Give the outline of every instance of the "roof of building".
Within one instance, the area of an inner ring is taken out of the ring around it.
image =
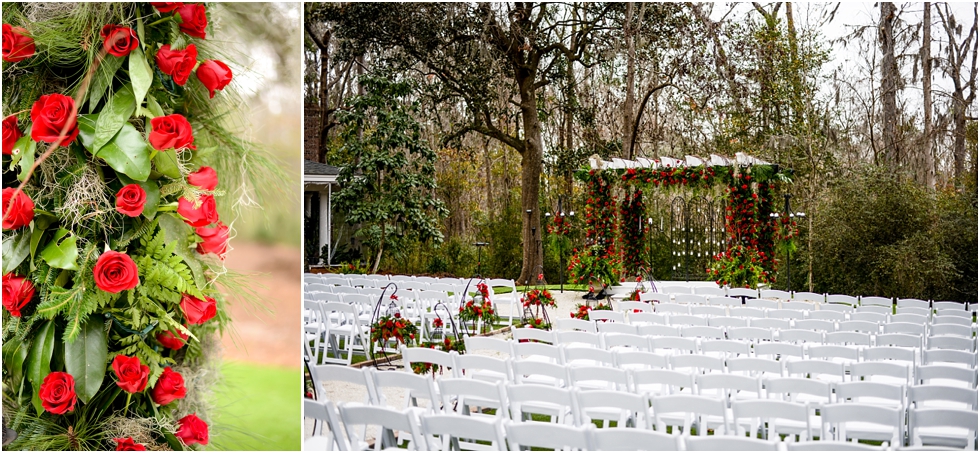
[[[304,174],[309,175],[339,175],[340,169],[339,167],[334,166],[309,160],[304,160]]]

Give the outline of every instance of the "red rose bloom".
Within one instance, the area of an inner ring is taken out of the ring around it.
[[[7,273],[2,276],[2,305],[15,317],[21,317],[20,310],[31,301],[35,293],[35,289],[31,281],[25,277]]]
[[[200,198],[200,206],[196,207],[194,202],[184,197],[179,199],[177,213],[184,217],[187,224],[193,227],[199,227],[206,226],[218,221],[219,217],[216,208],[214,197],[211,195],[202,195]]]
[[[139,40],[134,30],[128,27],[111,24],[108,24],[103,26],[100,32],[106,52],[117,57],[125,57],[139,45]]]
[[[206,39],[206,27],[208,23],[206,12],[206,8],[200,4],[184,4],[176,8],[176,12],[180,16],[181,22],[179,26],[181,31],[191,36],[203,39]]]
[[[148,136],[148,140],[155,150],[167,150],[172,148],[179,150],[186,148],[197,149],[192,143],[194,139],[191,126],[184,116],[177,114],[170,115],[153,118],[151,121],[152,130]]]
[[[27,194],[12,187],[2,189],[3,215],[2,228],[8,230],[15,230],[27,225],[33,220],[34,214],[34,204],[31,198]]]
[[[11,155],[16,142],[23,136],[23,134],[18,127],[18,121],[16,115],[10,115],[2,121],[2,154],[7,155]]]
[[[198,78],[205,86],[209,91],[210,98],[213,98],[215,90],[221,90],[231,82],[232,78],[232,72],[226,64],[217,60],[205,60],[198,68],[196,73]]]
[[[99,258],[93,270],[94,278],[96,284],[101,290],[112,293],[118,293],[124,290],[128,290],[136,287],[139,283],[138,269],[134,261],[126,254],[110,250],[103,253]]]
[[[185,49],[179,50],[173,50],[169,44],[165,44],[157,51],[155,59],[160,70],[164,73],[172,76],[175,83],[181,86],[185,85],[189,77],[197,63],[197,50],[195,44],[189,44]]]
[[[186,397],[186,389],[184,385],[184,380],[181,374],[174,371],[168,365],[164,370],[151,391],[151,396],[154,402],[162,406],[166,405],[175,400]]]
[[[189,336],[181,332],[178,331],[176,337],[172,331],[167,330],[157,335],[156,338],[159,343],[166,348],[174,350],[178,350],[184,346]]]
[[[49,412],[60,415],[72,411],[77,401],[74,379],[70,374],[63,372],[50,372],[43,380],[38,391],[39,398],[42,403],[42,407]]]
[[[183,294],[180,304],[189,324],[196,325],[202,324],[213,318],[216,314],[216,301],[214,298],[205,296],[205,301],[187,294]]]
[[[203,445],[207,445],[208,441],[208,425],[194,414],[189,414],[178,421],[179,428],[174,435],[180,439],[184,444],[189,445],[196,443]]]
[[[143,444],[135,443],[132,437],[127,438],[113,438],[113,440],[117,445],[115,451],[146,451],[146,448]]]
[[[160,12],[165,13],[170,12],[183,5],[183,2],[150,2],[151,5]]]
[[[27,36],[27,30],[21,27],[15,27],[8,24],[2,24],[2,57],[3,61],[15,63],[21,61],[34,55],[36,50],[34,41],[31,37]]]
[[[223,260],[227,250],[227,245],[229,237],[229,228],[220,221],[214,228],[203,227],[199,227],[194,231],[204,240],[197,245],[197,252],[203,255],[213,253]]]
[[[116,193],[116,209],[117,211],[130,217],[137,217],[143,212],[146,201],[146,192],[139,184],[130,184],[125,186]]]
[[[41,96],[33,105],[31,111],[32,128],[31,136],[34,141],[41,141],[49,143],[58,143],[62,146],[66,146],[76,139],[78,130],[76,118],[77,114],[74,101],[71,97],[61,94],[55,93]],[[61,135],[63,129],[67,129],[65,135]]]
[[[202,166],[196,171],[187,175],[187,182],[203,190],[214,190],[218,184],[218,180],[216,172],[212,167],[206,166]]]
[[[120,354],[115,357],[112,363],[112,368],[119,379],[116,384],[125,391],[129,393],[136,393],[141,392],[146,388],[150,371],[148,365],[143,365],[138,357],[128,357]]]

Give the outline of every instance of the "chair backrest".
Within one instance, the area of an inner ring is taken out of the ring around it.
[[[311,377],[317,387],[317,395],[327,395],[323,382],[344,382],[357,385],[364,388],[366,396],[365,404],[377,404],[378,399],[376,395],[374,382],[368,374],[366,369],[353,368],[336,364],[332,365],[316,365],[311,367]]]
[[[696,376],[696,382],[698,393],[707,396],[715,393],[713,392],[704,392],[712,390],[722,390],[722,396],[730,402],[740,397],[744,399],[748,398],[757,399],[762,397],[762,383],[759,378],[725,373],[711,373]]]
[[[670,295],[662,292],[648,292],[640,294],[640,302],[665,303],[670,303],[671,299]]]
[[[466,336],[464,339],[464,343],[466,347],[466,351],[472,353],[479,350],[488,350],[503,354],[508,357],[512,355],[512,343],[498,338],[474,336]]]
[[[755,289],[747,288],[728,288],[728,295],[731,297],[738,297],[759,298],[759,291]]]
[[[506,417],[507,407],[506,393],[504,389],[505,385],[503,382],[492,383],[473,379],[453,378],[438,379],[439,392],[444,410],[448,413],[454,412],[463,415],[470,415],[464,410],[469,401],[477,401],[479,406],[497,409],[495,417],[500,418]]]
[[[603,390],[626,391],[630,389],[629,380],[627,371],[615,368],[610,362],[609,366],[571,366],[567,368],[569,379],[569,384],[581,390]]]
[[[437,365],[444,370],[451,370],[454,365],[452,355],[456,354],[455,350],[449,353],[434,349],[419,347],[409,348],[403,345],[401,347],[402,357],[405,363],[405,368],[410,370],[413,363],[427,363]]]
[[[771,329],[758,327],[732,327],[727,329],[729,339],[735,340],[766,341],[772,341],[773,337],[773,333]]]
[[[769,430],[768,439],[778,439],[776,428],[780,421],[791,421],[802,425],[806,428],[797,432],[802,440],[811,440],[810,410],[806,404],[769,399],[733,401],[731,404],[733,413],[733,424],[736,430],[736,435],[741,437],[748,433],[755,433],[768,426]],[[728,450],[722,446],[719,450]]]
[[[904,420],[904,409],[900,407],[891,407],[858,403],[840,403],[821,406],[822,440],[828,439],[833,440],[847,440],[851,438],[847,433],[848,424],[855,423],[880,425],[891,429],[890,436],[883,440],[888,440],[891,445],[901,445]]]
[[[755,318],[750,318],[749,323],[750,327],[754,327],[772,329],[779,331],[789,329],[791,328],[791,323],[789,319]]]
[[[756,356],[776,358],[774,357],[779,356],[780,358],[793,357],[803,358],[805,356],[804,347],[802,344],[796,344],[773,342],[762,342],[754,345],[754,351]]]
[[[697,351],[697,344],[696,340],[692,338],[670,337],[650,337],[650,343],[651,351],[655,351],[659,349],[678,351],[683,354],[689,354]]]
[[[562,351],[565,365],[580,366],[588,366],[592,365],[601,366],[607,366],[611,367],[615,364],[612,352],[604,349],[588,347],[564,347]]]
[[[931,383],[948,385],[953,384],[975,389],[977,388],[977,370],[974,368],[969,368],[953,365],[937,364],[935,365],[921,365],[916,368],[914,376],[917,384],[929,384]]]
[[[701,345],[701,353],[722,353],[729,357],[734,356],[742,356],[747,357],[751,355],[751,344],[747,342],[742,341],[718,339],[719,340],[702,340]]]
[[[956,315],[948,315],[940,311],[933,319],[933,324],[957,324],[967,326],[972,326],[972,319],[968,317]]]
[[[453,368],[454,374],[457,378],[468,378],[496,382],[508,382],[514,380],[510,373],[511,369],[507,359],[502,359],[490,356],[477,354],[458,354],[453,356],[454,364]]]
[[[678,393],[683,390],[689,394],[693,394],[695,385],[695,375],[692,373],[673,370],[661,369],[654,369],[629,370],[630,378],[633,385],[633,391],[638,393],[643,392],[647,392],[654,396],[659,395],[666,395]]]
[[[724,288],[708,286],[698,286],[693,288],[694,294],[698,295],[709,296],[725,296],[726,292]],[[709,302],[710,304],[710,297]]]
[[[589,320],[595,322],[614,322],[625,323],[626,321],[624,313],[610,310],[589,310]]]
[[[557,364],[562,364],[563,359],[559,347],[543,343],[512,343],[513,357],[516,360],[525,360],[527,359],[539,361],[544,361]]]
[[[652,429],[653,422],[649,414],[649,399],[644,395],[624,391],[604,390],[587,390],[576,392],[577,404],[581,414],[580,419],[585,420],[601,419],[620,422],[620,426],[626,427],[626,422],[631,422],[634,428]]]
[[[606,349],[611,351],[624,350],[632,350],[649,351],[649,342],[647,338],[636,334],[618,333],[603,333],[603,343]]]
[[[884,404],[899,407],[905,407],[905,386],[885,383],[864,381],[837,383],[835,389],[836,398],[838,403],[849,401],[871,404]]]
[[[783,373],[783,366],[781,362],[775,360],[756,357],[738,357],[736,358],[730,358],[726,360],[726,365],[730,373],[743,373],[752,376],[781,377]]]
[[[920,431],[921,428],[955,428],[968,430],[965,436],[953,434],[955,441],[962,441],[966,450],[975,450],[978,419],[978,412],[974,410],[929,408],[910,408],[909,413],[909,432],[912,446],[924,446],[924,437]],[[948,439],[942,439],[941,444],[948,445]]]
[[[347,438],[344,432],[344,428],[340,420],[340,416],[335,405],[330,401],[316,401],[309,399],[304,399],[303,404],[304,416],[321,422],[327,425],[330,434],[328,447],[331,449],[335,448],[340,451],[346,451],[350,450]]]
[[[945,301],[935,301],[932,305],[935,310],[957,310],[966,311],[967,304],[963,302]]]
[[[376,441],[381,448],[390,448],[398,446],[393,431],[406,432],[410,437],[409,449],[425,448],[426,444],[419,431],[419,425],[413,413],[408,409],[400,411],[384,407],[357,405],[350,402],[339,406],[340,414],[344,424],[351,447],[359,450],[367,448],[367,439],[362,438],[358,433],[357,426],[379,426],[383,428]]]
[[[875,344],[878,346],[892,346],[913,348],[922,349],[922,335],[913,335],[901,333],[886,333],[884,334],[878,334],[875,338]]]
[[[637,335],[637,327],[636,325],[618,322],[599,322],[596,325],[598,333],[613,333],[630,334]]]
[[[650,430],[617,427],[592,430],[593,448],[597,451],[681,451],[681,437]]]
[[[680,337],[680,326],[668,325],[656,325],[640,325],[637,329],[638,334],[642,336],[673,336]]]
[[[580,346],[586,346],[598,348],[601,347],[601,338],[598,333],[589,332],[577,330],[571,331],[560,331],[556,333],[557,339],[556,344],[567,346],[573,345]]]
[[[912,364],[916,362],[918,353],[914,350],[902,347],[882,346],[878,346],[864,349],[864,360],[869,361],[895,360],[905,362]]]
[[[885,446],[878,446],[854,442],[834,441],[821,439],[819,442],[797,442],[785,444],[788,451],[886,451]]]
[[[421,432],[427,443],[427,450],[432,451],[447,451],[452,449],[452,441],[460,438],[488,442],[492,448],[503,450],[507,444],[502,423],[498,420],[476,417],[453,415],[438,415],[422,415],[421,420]]]
[[[725,333],[724,329],[720,327],[698,326],[686,326],[681,328],[681,337],[714,339],[725,339]]]
[[[769,299],[746,299],[744,306],[753,308],[772,309],[779,309],[779,302],[775,300]]]
[[[685,315],[690,313],[690,308],[688,305],[672,303],[659,303],[654,306],[655,313],[681,314]]]
[[[709,297],[707,300],[708,305],[726,306],[730,307],[737,306],[741,306],[742,302],[740,298],[734,297]]]
[[[737,307],[730,307],[729,312],[730,316],[744,318],[765,318],[765,310],[761,308],[757,308],[742,306]]]
[[[693,294],[692,288],[685,286],[664,286],[659,288],[659,292],[669,294],[675,294],[673,295],[682,294]]]
[[[978,394],[977,389],[973,389],[944,385],[915,385],[908,388],[908,402],[910,406],[914,406],[920,408],[925,408],[936,407],[935,402],[942,402],[941,407],[949,407],[949,403],[960,404],[962,409],[977,410],[978,400]]]
[[[564,365],[553,363],[531,360],[514,360],[510,362],[511,368],[511,374],[515,382],[519,384],[532,384],[551,385],[561,387],[567,386],[567,369]]]
[[[428,401],[427,408],[429,412],[439,412],[440,400],[434,385],[434,380],[428,377],[404,371],[383,371],[368,369],[366,371],[373,381],[375,386],[378,406],[387,406],[384,389],[404,389],[409,391],[416,404],[418,399],[422,398]],[[409,401],[406,406],[413,402]]]
[[[930,308],[911,307],[907,306],[904,307],[900,306],[896,308],[896,314],[913,314],[922,316],[926,316],[928,318],[932,316],[932,309]]]
[[[796,300],[794,301],[781,301],[780,305],[782,309],[799,310],[815,310],[815,304],[807,301]]]
[[[780,342],[799,343],[824,343],[824,333],[815,331],[798,329],[785,329],[778,332]]]
[[[704,316],[709,319],[713,317],[722,317],[727,316],[727,311],[726,307],[722,306],[704,305],[692,305],[689,312],[693,315]]]
[[[591,424],[579,427],[546,423],[529,423],[509,422],[504,425],[508,443],[512,451],[517,451],[534,447],[548,449],[560,450],[567,449],[588,451],[593,449],[591,440],[594,428]]]
[[[924,308],[929,309],[930,305],[929,301],[913,298],[899,298],[896,302],[897,307],[911,307]]]
[[[793,292],[793,300],[808,301],[822,303],[824,303],[826,297],[824,294],[820,294],[812,292]]]
[[[794,325],[795,329],[811,330],[821,332],[834,332],[836,329],[834,321],[815,319],[806,319],[802,320],[795,320]]]
[[[855,314],[852,314],[852,320],[838,323],[838,331],[845,332],[861,332],[875,334],[879,333],[879,325],[877,322],[857,320],[853,320]]]
[[[807,312],[807,318],[816,320],[839,321],[846,321],[846,314],[842,312],[830,310],[823,309],[821,310],[814,310]]]
[[[724,316],[716,316],[714,317],[709,317],[708,320],[709,326],[716,327],[724,327],[728,328],[733,327],[748,327],[748,320],[745,318],[732,317]]]
[[[668,356],[644,351],[619,350],[614,352],[614,357],[617,367],[628,370],[637,369],[667,369],[669,366]]]
[[[788,300],[792,298],[792,296],[789,292],[781,290],[767,289],[769,290],[760,290],[760,298],[771,299]]]
[[[888,315],[892,314],[892,307],[877,305],[860,305],[855,311],[851,313],[851,319],[869,320],[879,322],[885,322]]]
[[[960,336],[944,335],[939,335],[937,336],[931,336],[927,337],[926,345],[927,349],[943,349],[967,351],[976,351],[976,342],[973,338],[969,338]]]
[[[622,301],[618,303],[618,310],[623,312],[630,313],[640,312],[649,313],[653,313],[653,306],[649,303],[645,302],[629,301]]]
[[[697,436],[707,432],[706,423],[697,423],[697,419],[703,416],[721,417],[723,421],[720,427],[721,432],[727,435],[729,428],[729,417],[725,401],[721,399],[695,395],[669,395],[651,398],[651,405],[658,431],[666,432],[667,420],[663,417],[668,414],[685,414],[682,431],[686,433],[691,432],[692,425],[696,423],[697,427]]]
[[[826,297],[826,302],[829,304],[841,304],[848,305],[852,307],[858,305],[859,301],[857,297],[847,295],[835,294],[828,294]]]
[[[871,334],[862,332],[853,332],[845,331],[843,332],[833,332],[825,334],[824,338],[824,342],[828,344],[847,345],[872,346]]]
[[[674,302],[680,304],[702,304],[702,305],[707,303],[707,297],[701,295],[689,294],[674,294]]]
[[[795,377],[804,377],[808,376],[813,379],[824,379],[822,376],[832,377],[834,381],[840,382],[844,380],[845,372],[845,365],[842,363],[823,360],[801,360],[799,361],[788,361],[786,365],[786,369],[788,376]]]
[[[923,364],[927,365],[943,363],[961,364],[969,368],[976,368],[977,364],[977,356],[975,352],[958,350],[940,349],[928,349],[923,351]]]
[[[641,313],[632,313],[629,315],[630,323],[634,325],[653,324],[665,325],[668,319],[666,314],[658,313],[651,313],[643,312]]]
[[[947,335],[958,336],[972,339],[974,332],[972,327],[958,324],[933,324],[929,326],[929,334],[934,335]]]
[[[556,341],[555,332],[545,330],[530,328],[513,328],[511,330],[514,340],[520,341],[521,340],[533,340],[544,343],[554,344]]]
[[[857,362],[860,357],[860,350],[854,347],[835,345],[810,345],[807,350],[808,357],[812,359],[842,359],[848,363]]]
[[[852,381],[859,381],[864,380],[873,381],[878,377],[885,377],[894,378],[898,380],[904,381],[905,385],[911,384],[911,366],[907,364],[882,361],[873,361],[869,362],[862,362],[850,364],[850,376]]]
[[[573,424],[577,426],[581,424],[580,412],[577,407],[577,400],[572,389],[568,389],[534,384],[507,385],[506,392],[508,401],[510,405],[512,421],[519,422],[526,419],[525,414],[538,409],[542,403],[555,407],[560,407],[558,416],[560,418],[569,413],[572,417]]]
[[[894,304],[891,298],[882,297],[874,296],[862,296],[860,299],[860,304],[863,306],[872,305],[885,306],[890,307]]]
[[[695,373],[703,373],[712,371],[725,372],[724,360],[722,358],[696,354],[682,354],[680,355],[674,355],[669,358],[672,370],[681,370],[688,369]]]
[[[767,397],[771,399],[779,399],[787,401],[799,402],[799,395],[806,395],[819,398],[822,403],[829,403],[833,401],[833,385],[829,382],[814,379],[810,379],[791,377],[786,378],[776,378],[764,380],[767,393]]]
[[[914,323],[908,320],[912,319],[911,316],[915,316],[918,317],[918,315],[894,315],[892,321],[884,324],[882,324],[882,332],[886,334],[895,333],[907,334],[920,336],[924,335],[928,324],[926,320]]]
[[[771,440],[753,439],[744,437],[722,436],[707,436],[699,437],[691,436],[685,440],[686,451],[778,451],[781,443],[777,440]]]
[[[692,315],[676,314],[678,315],[672,315],[669,317],[670,323],[674,325],[687,326],[707,326],[707,317]]]

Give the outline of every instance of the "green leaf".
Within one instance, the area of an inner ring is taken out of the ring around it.
[[[106,90],[110,85],[115,74],[122,65],[123,58],[106,54],[98,69],[88,90],[88,103],[89,101],[88,111],[92,113],[99,102],[100,102]]]
[[[160,227],[164,232],[166,242],[177,241],[177,245],[174,250],[173,253],[181,258],[191,270],[194,278],[195,285],[199,288],[204,288],[206,281],[201,263],[197,256],[192,255],[197,252],[192,252],[188,247],[187,238],[192,232],[190,227],[184,222],[172,214],[161,214],[159,221]]]
[[[141,48],[139,46],[129,54],[129,67],[130,77],[132,84],[135,102],[136,107],[142,105],[144,99],[152,83],[153,77],[153,72]]]
[[[50,266],[61,269],[78,270],[77,261],[78,252],[76,243],[77,239],[74,235],[66,239],[62,240],[66,236],[71,233],[68,229],[60,228],[55,234],[55,236],[41,252],[41,258],[45,260]]]
[[[22,174],[26,176],[25,164],[28,170],[33,163],[36,151],[36,143],[31,140],[30,136],[23,136],[15,142],[14,148],[12,150],[11,158],[9,166],[9,170],[13,170],[13,168],[19,164],[21,169],[21,174],[18,175],[18,179],[23,180]],[[26,162],[21,164],[22,159]]]
[[[124,124],[118,134],[97,153],[92,154],[105,160],[108,165],[118,172],[122,173],[137,181],[145,181],[150,174],[150,162],[148,152],[148,146],[138,131],[131,124]],[[78,119],[79,129],[79,136],[84,147],[91,152],[94,139],[94,131],[99,115],[80,115]]]
[[[180,179],[182,176],[177,162],[176,151],[172,150],[162,151],[157,153],[153,160],[156,170],[160,173],[172,179]]]
[[[28,351],[30,346],[29,342],[21,342],[15,337],[5,341],[2,348],[4,367],[7,371],[11,373],[11,378],[10,382],[14,383],[14,393],[17,393],[20,389],[24,373],[23,365],[28,355]]]
[[[64,358],[66,370],[75,380],[75,389],[79,398],[86,404],[99,391],[106,373],[106,366],[108,353],[106,333],[104,329],[104,324],[99,318],[92,318],[83,325],[81,334],[72,342],[66,343]]]
[[[126,85],[111,96],[107,104],[100,112],[95,126],[94,137],[92,144],[89,149],[93,154],[98,155],[101,148],[111,141],[133,114],[137,105],[131,85]]]
[[[147,95],[146,99],[147,101],[147,109],[156,117],[165,115],[161,107],[153,95]]]
[[[12,238],[8,237],[2,243],[2,273],[7,274],[17,268],[30,253],[30,245],[31,235],[26,232],[23,232]]]
[[[36,213],[33,222],[30,246],[31,266],[33,271],[34,267],[34,263],[33,261],[36,255],[36,250],[42,237],[48,226],[56,220],[52,217],[46,214],[40,214]]]
[[[160,186],[155,180],[137,181],[120,174],[119,176],[120,180],[124,185],[137,184],[146,192],[146,199],[142,215],[151,220],[155,217],[159,205],[160,197]]]
[[[50,373],[50,363],[54,349],[55,335],[55,322],[52,320],[44,323],[35,335],[34,340],[27,359],[27,378],[32,383],[35,396],[44,378]],[[40,405],[40,400],[35,400],[35,405],[38,415],[42,413],[43,409]]]
[[[29,141],[29,145],[21,151],[20,166],[21,171],[18,175],[19,181],[24,181],[27,177],[29,172],[35,161],[36,146],[37,144],[33,141]]]

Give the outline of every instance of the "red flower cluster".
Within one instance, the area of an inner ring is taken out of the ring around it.
[[[484,298],[483,302],[478,304],[471,300],[459,308],[459,312],[458,319],[463,323],[472,322],[472,327],[475,331],[478,321],[482,321],[482,330],[489,331],[497,320],[497,316],[492,304],[488,299]]]
[[[541,290],[535,289],[534,290],[528,291],[522,299],[523,305],[525,307],[535,307],[539,306],[554,307],[556,306],[556,301],[550,292],[546,289]]]
[[[403,319],[399,313],[395,313],[394,315],[384,316],[378,319],[371,327],[371,340],[380,344],[383,350],[391,339],[395,340],[396,344],[403,343],[407,345],[415,341],[418,334],[418,329],[415,324],[407,320]]]

